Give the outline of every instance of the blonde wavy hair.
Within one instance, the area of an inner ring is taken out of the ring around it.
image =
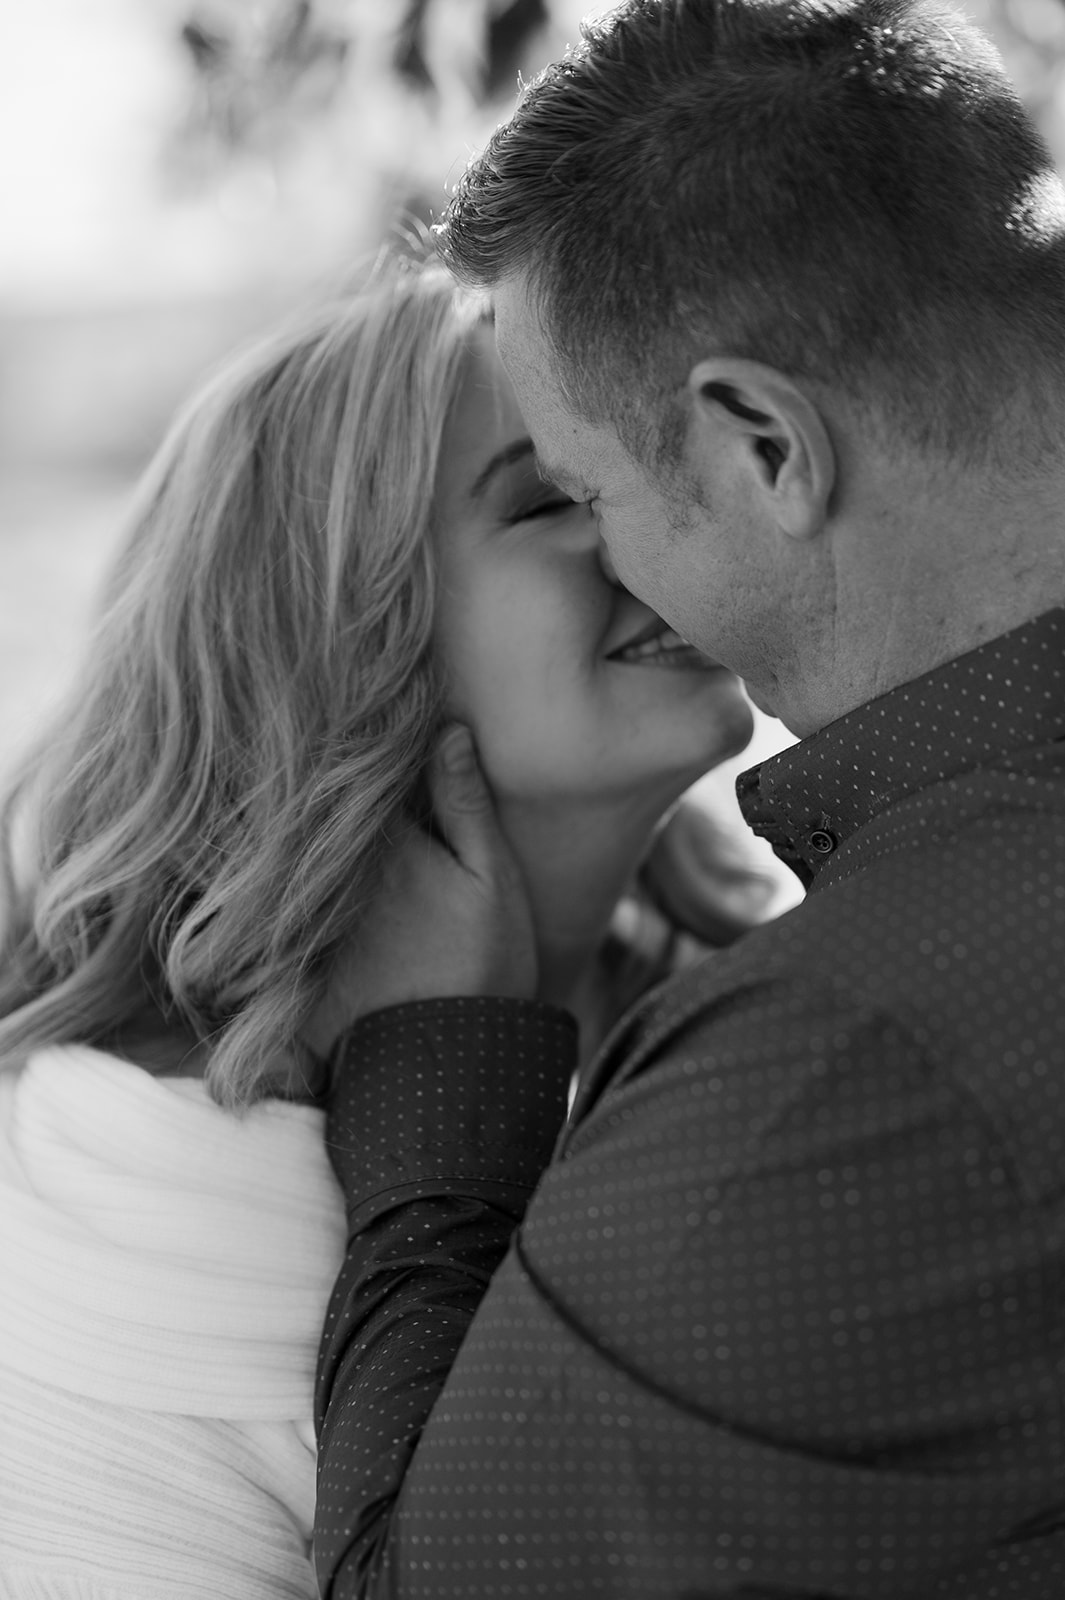
[[[0,929],[0,1061],[11,1061],[44,1044],[79,1041],[107,1047],[144,1010],[208,1047],[207,1084],[216,1101],[233,1107],[307,1086],[314,1072],[297,1032],[324,990],[333,957],[373,895],[382,854],[412,809],[440,713],[442,684],[433,658],[432,502],[441,438],[481,303],[437,268],[392,268],[372,286],[228,368],[184,411],[147,472],[76,689],[20,767],[0,814],[3,923]]]

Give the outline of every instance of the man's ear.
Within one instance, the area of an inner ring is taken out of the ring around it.
[[[723,434],[743,452],[743,464],[749,469],[756,492],[763,497],[770,515],[784,532],[797,540],[815,537],[824,525],[836,479],[835,451],[819,409],[793,381],[775,369],[753,361],[723,357],[700,360],[689,372],[688,385],[692,397],[695,430],[704,430],[720,449]]]

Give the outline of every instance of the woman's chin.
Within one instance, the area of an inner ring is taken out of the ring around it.
[[[665,811],[691,787],[723,763],[741,755],[750,743],[755,730],[754,716],[745,698],[726,716],[719,716],[709,728],[705,725],[699,730],[702,736],[699,740],[678,741],[678,748],[672,757],[661,745],[655,755],[650,755],[641,770],[632,764],[630,786],[633,797],[641,789],[654,796],[660,810]]]
[[[631,702],[621,719],[612,707],[596,725],[585,724],[583,738],[571,728],[560,738],[542,726],[516,743],[514,734],[516,724],[484,731],[478,742],[483,772],[498,809],[523,811],[572,806],[576,812],[606,804],[667,807],[696,782],[721,763],[741,754],[753,736],[756,720],[739,680],[723,669],[716,669],[714,692],[703,695],[674,695],[644,703],[634,716]],[[617,727],[616,740],[606,736],[610,726]]]
[[[729,674],[718,693],[685,706],[683,721],[692,756],[692,766],[699,768],[695,776],[701,776],[723,762],[741,754],[751,741],[755,731],[755,715],[740,682]],[[678,744],[686,737],[678,731]]]
[[[711,764],[715,766],[742,753],[750,744],[756,729],[755,715],[751,705],[741,687],[739,696],[732,715],[724,722]]]

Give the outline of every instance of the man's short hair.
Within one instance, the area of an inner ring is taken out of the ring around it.
[[[582,44],[528,85],[516,109],[462,179],[437,235],[443,255],[460,278],[486,287],[525,274],[569,405],[591,422],[611,421],[636,456],[672,454],[668,437],[693,355],[723,354],[760,360],[798,378],[833,386],[914,444],[973,460],[1002,442],[1002,419],[1024,417],[1003,459],[1060,446],[1065,364],[1065,198],[1049,152],[1019,102],[992,47],[962,15],[925,0],[630,0],[583,32]]]

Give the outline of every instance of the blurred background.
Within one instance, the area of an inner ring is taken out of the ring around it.
[[[587,0],[39,0],[27,6],[1,0],[0,25],[0,769],[8,763],[70,671],[102,566],[119,533],[129,487],[183,397],[225,352],[294,307],[360,274],[404,215],[427,220],[442,208],[450,184],[510,107],[520,73],[529,76],[577,37],[578,20],[610,9]],[[970,0],[967,9],[994,38],[1059,161],[1065,160],[1065,0]],[[761,721],[753,758],[790,741],[779,725]]]

